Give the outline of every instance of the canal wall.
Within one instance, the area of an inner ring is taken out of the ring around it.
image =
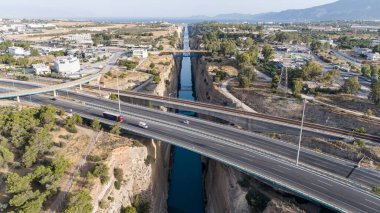
[[[246,192],[244,192],[238,184],[238,182],[241,178],[241,172],[229,166],[223,164],[211,159],[203,157],[204,171],[204,190],[206,206],[205,207],[205,212],[212,213],[224,212],[228,213],[235,212],[249,212],[249,208],[245,198]],[[224,96],[214,84],[212,76],[208,74],[209,65],[203,56],[199,58],[192,58],[192,68],[196,97],[197,101],[207,102],[227,106],[234,106],[231,100]],[[197,38],[192,37],[190,40],[191,49],[198,49],[199,45]],[[210,120],[218,120],[214,117],[199,115]]]

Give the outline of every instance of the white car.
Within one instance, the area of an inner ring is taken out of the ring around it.
[[[183,123],[189,125],[190,124],[189,120],[184,120]]]
[[[148,127],[148,125],[144,122],[139,122],[138,126],[139,124],[139,127],[141,127],[145,129],[149,128]]]

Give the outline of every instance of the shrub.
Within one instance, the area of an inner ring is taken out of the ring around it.
[[[97,155],[90,155],[86,158],[90,161],[95,162],[99,162],[103,159],[99,156]]]
[[[363,134],[366,133],[366,129],[363,127],[359,128],[356,128],[353,130],[354,132],[363,133]]]
[[[118,95],[113,93],[108,97],[112,100],[118,100]]]
[[[372,192],[377,195],[380,196],[380,186],[375,186],[372,188]]]
[[[134,140],[133,143],[133,147],[143,147],[144,145],[138,140]]]
[[[155,162],[155,158],[149,155],[148,155],[146,159],[144,161],[146,166],[148,166]]]
[[[123,170],[119,168],[114,168],[114,177],[118,180],[116,181],[122,182],[123,180],[124,173],[123,175]]]
[[[365,147],[366,143],[364,140],[355,140],[354,142],[354,146],[355,145],[359,147]]]
[[[114,184],[115,189],[120,190],[121,186],[121,182],[119,181],[115,181]]]
[[[245,197],[249,205],[254,208],[259,210],[261,212],[266,208],[267,204],[270,200],[268,197],[260,192],[251,190],[246,194],[246,197]]]

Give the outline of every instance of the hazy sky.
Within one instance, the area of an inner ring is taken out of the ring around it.
[[[223,13],[241,13],[252,14],[290,9],[306,8],[336,1],[337,0],[187,0],[189,1],[181,0],[0,0],[0,17],[71,17],[75,18],[80,17],[183,17],[197,15],[205,15],[212,16]]]

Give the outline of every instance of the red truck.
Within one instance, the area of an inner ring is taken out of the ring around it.
[[[116,121],[122,123],[124,120],[123,116],[121,115],[109,112],[103,112],[103,117],[107,119]]]

